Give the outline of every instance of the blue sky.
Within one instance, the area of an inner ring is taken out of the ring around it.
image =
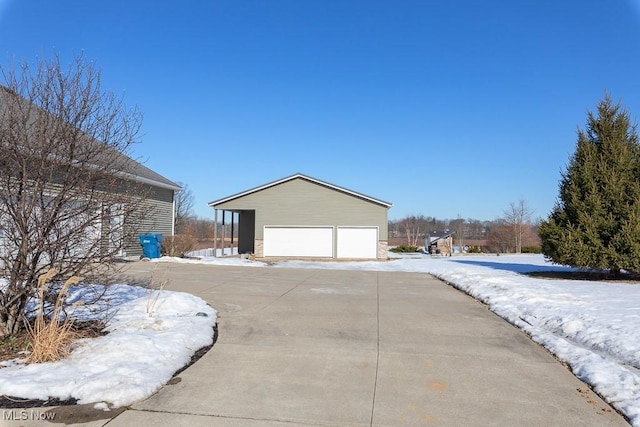
[[[143,141],[134,152],[146,165],[173,180],[186,183],[194,193],[197,215],[213,216],[206,203],[298,172],[393,203],[389,219],[418,214],[446,218],[495,219],[512,203],[524,198],[539,217],[546,217],[555,202],[560,175],[574,149],[577,128],[584,126],[587,109],[593,110],[606,91],[627,106],[635,120],[640,114],[640,0],[543,0],[534,2],[502,1],[376,1],[335,0],[83,1],[0,0],[0,63],[51,55],[55,51],[65,60],[81,52],[101,68],[104,85],[144,113]]]

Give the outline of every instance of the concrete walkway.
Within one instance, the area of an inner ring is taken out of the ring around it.
[[[147,282],[154,267],[156,278],[166,274],[170,281],[166,289],[190,292],[206,300],[219,311],[219,338],[211,351],[150,398],[121,413],[109,413],[114,419],[87,419],[84,425],[117,427],[140,426],[513,426],[624,426],[629,424],[543,349],[474,300],[426,274],[267,268],[250,268],[137,262],[127,267],[127,277]],[[81,407],[53,408],[53,412],[67,411],[67,421],[77,422]]]

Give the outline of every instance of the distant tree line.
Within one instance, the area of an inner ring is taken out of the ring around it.
[[[465,248],[472,252],[515,253],[540,252],[540,240],[538,236],[538,222],[532,219],[533,211],[524,200],[520,200],[516,203],[511,203],[502,217],[492,220],[465,219],[459,217],[455,219],[438,219],[432,216],[418,215],[412,215],[389,221],[388,225],[390,245],[424,246],[426,238],[440,236],[448,232],[453,232],[453,245],[458,248]]]

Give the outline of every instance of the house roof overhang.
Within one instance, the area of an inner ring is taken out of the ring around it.
[[[125,153],[115,150],[108,153],[105,149],[105,155],[112,156],[118,156],[121,160],[122,170],[115,171],[115,173],[127,179],[157,187],[167,189],[174,191],[181,191],[182,187],[174,182],[147,167],[138,161],[130,157]],[[13,101],[26,104],[30,102],[0,84],[0,112],[5,108],[4,104]],[[91,144],[103,144],[92,136],[87,135],[86,143],[91,150]],[[33,115],[41,114],[50,115],[47,111],[34,105]]]

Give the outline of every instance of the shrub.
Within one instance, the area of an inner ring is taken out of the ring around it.
[[[524,246],[521,248],[521,252],[524,253],[538,254],[542,253],[542,249],[541,246]]]
[[[401,245],[398,246],[390,249],[391,252],[398,253],[410,253],[423,252],[417,246]]]
[[[187,234],[182,234],[178,235],[170,236],[164,238],[160,248],[163,255],[174,257],[184,257],[186,253],[190,252],[195,248],[197,241],[194,236]]]

